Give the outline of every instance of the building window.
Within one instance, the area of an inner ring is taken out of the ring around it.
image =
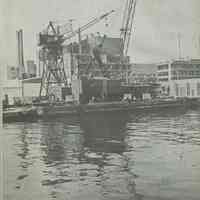
[[[193,71],[191,71],[189,73],[191,77],[193,75]]]
[[[198,81],[197,86],[197,95],[200,96],[200,83]]]
[[[180,96],[183,97],[185,96],[185,89],[186,88],[182,87],[180,89]]]
[[[192,96],[194,97],[195,96],[195,92],[193,88],[192,90]]]
[[[186,84],[187,92],[187,96],[190,96],[190,84],[188,83]]]
[[[175,85],[175,92],[176,96],[179,96],[179,90],[177,82]]]
[[[168,81],[168,78],[159,78],[159,81]]]
[[[168,76],[168,72],[160,72],[159,71],[158,76]]]
[[[164,64],[166,65],[160,65],[158,66],[158,70],[161,70],[168,69],[168,64]]]

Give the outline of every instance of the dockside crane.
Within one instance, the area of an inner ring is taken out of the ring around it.
[[[135,16],[136,7],[137,3],[137,0],[126,0],[125,8],[124,10],[122,24],[122,28],[120,30],[120,37],[122,41],[121,52],[121,54],[126,57],[129,49],[130,42],[132,31],[133,24]]]
[[[112,10],[104,14],[99,17],[97,17],[91,20],[91,21],[84,25],[74,31],[73,31],[65,37],[63,38],[67,39],[65,40],[70,39],[75,36],[81,32],[85,31],[86,30],[99,22],[107,17],[111,14],[115,12],[116,11]]]
[[[42,69],[43,67],[40,89],[39,96],[40,100],[42,96],[44,96],[49,97],[50,93],[49,89],[51,84],[57,84],[62,87],[68,87],[69,85],[67,81],[66,73],[64,68],[63,53],[63,46],[64,42],[72,38],[91,27],[107,17],[112,13],[115,11],[113,10],[104,14],[99,17],[94,18],[87,23],[76,30],[71,30],[64,33],[60,33],[60,26],[56,26],[52,21],[50,21],[47,27],[43,32],[39,33],[39,40],[38,45],[40,48],[39,59],[41,63],[42,61]]]

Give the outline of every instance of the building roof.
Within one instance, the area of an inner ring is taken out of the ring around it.
[[[170,60],[158,63],[157,66],[160,65],[172,63],[170,64],[200,64],[200,59],[177,59],[175,60]]]

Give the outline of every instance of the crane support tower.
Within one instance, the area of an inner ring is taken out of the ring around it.
[[[57,84],[61,86],[67,86],[67,79],[66,74],[64,68],[63,56],[62,49],[63,37],[64,36],[59,34],[59,29],[55,27],[54,26],[52,22],[49,22],[49,24],[47,28],[44,33],[40,33],[39,36],[39,44],[37,44],[41,47],[40,52],[40,61],[42,61],[43,65],[42,79],[41,82],[39,97],[41,97],[43,93],[43,90],[45,90],[45,96],[49,97],[49,88],[51,84]]]
[[[137,0],[126,0],[125,8],[123,16],[122,26],[120,36],[121,40],[122,38],[123,43],[121,49],[121,54],[125,56],[127,55],[129,47],[131,36],[133,24],[134,19],[135,15]]]

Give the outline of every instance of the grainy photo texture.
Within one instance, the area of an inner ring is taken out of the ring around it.
[[[0,200],[155,200],[200,200],[200,195],[200,11],[200,0],[19,0],[0,0],[0,127]]]

